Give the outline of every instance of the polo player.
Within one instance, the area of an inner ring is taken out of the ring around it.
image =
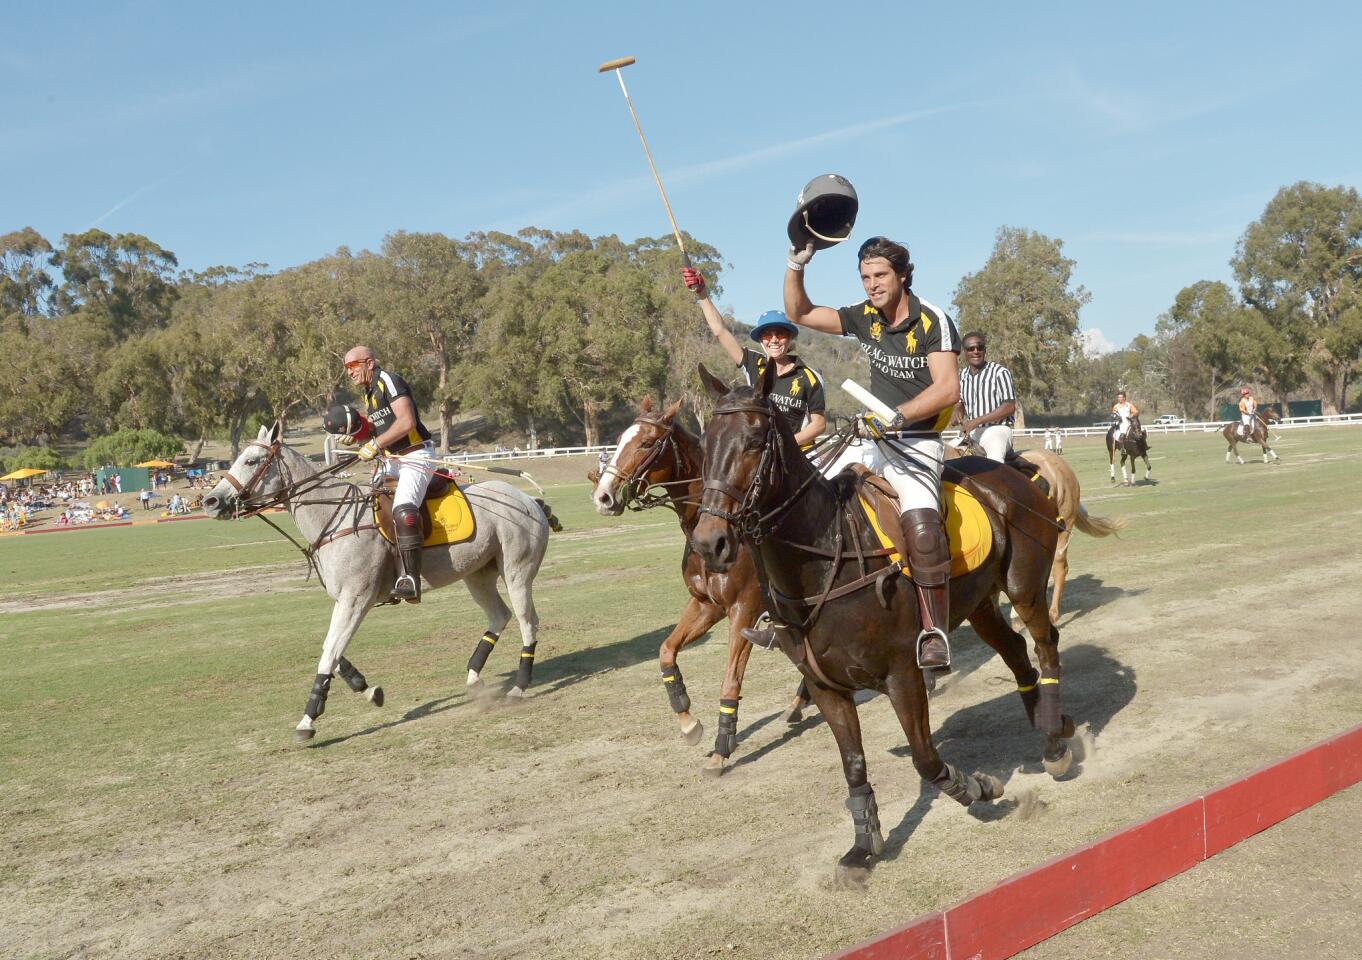
[[[1257,409],[1257,405],[1250,388],[1246,386],[1241,388],[1241,396],[1238,406],[1241,418],[1241,425],[1240,430],[1243,440],[1251,440],[1254,430],[1254,422]]]

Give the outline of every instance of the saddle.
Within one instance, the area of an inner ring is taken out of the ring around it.
[[[993,542],[992,526],[984,509],[971,493],[954,483],[944,482],[945,522],[951,553],[951,576],[960,576],[980,567],[991,553]],[[901,525],[897,494],[887,480],[875,474],[862,464],[852,464],[843,475],[850,475],[850,488],[855,492],[869,522],[882,546],[891,550],[890,559],[896,561],[903,560],[902,575],[912,576],[907,563],[908,552]]]
[[[462,489],[438,472],[433,475],[420,509],[424,538],[422,547],[430,547],[461,543],[475,536],[476,526],[472,510]],[[384,479],[374,488],[372,497],[374,521],[382,536],[391,543],[396,543],[395,529],[392,513],[392,502],[398,481],[390,477]]]

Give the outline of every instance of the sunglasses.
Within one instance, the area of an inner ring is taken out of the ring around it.
[[[344,365],[347,370],[354,370],[361,369],[372,361],[367,358],[364,359],[346,362]]]
[[[987,348],[982,344],[971,344],[969,345],[965,345],[963,349],[967,352],[982,352]]]

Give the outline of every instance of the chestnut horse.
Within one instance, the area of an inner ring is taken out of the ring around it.
[[[736,747],[738,703],[752,645],[739,632],[753,625],[763,609],[750,553],[743,549],[733,567],[723,574],[705,570],[689,539],[697,521],[700,498],[702,453],[699,439],[676,421],[680,401],[656,413],[649,398],[642,399],[637,417],[620,437],[610,462],[587,476],[593,483],[592,500],[599,514],[618,517],[627,507],[665,506],[675,511],[686,539],[680,570],[690,597],[676,625],[660,646],[659,659],[663,684],[685,740],[690,746],[699,743],[705,732],[701,721],[690,714],[691,704],[677,660],[678,653],[727,616],[729,622],[728,656],[720,694],[720,711],[715,746],[701,769],[707,776],[721,776]],[[784,719],[796,723],[808,698],[802,686]]]
[[[860,507],[849,471],[827,481],[800,451],[787,424],[768,398],[774,380],[770,366],[757,386],[730,389],[701,366],[701,378],[719,400],[704,435],[703,496],[691,543],[710,569],[723,573],[741,562],[743,542],[751,546],[764,601],[777,625],[778,643],[803,674],[840,751],[855,832],[854,844],[838,863],[842,870],[868,870],[884,847],[873,791],[870,786],[853,693],[868,688],[887,695],[910,744],[913,764],[923,778],[963,805],[1000,798],[1002,781],[986,773],[965,774],[941,760],[931,736],[926,687],[915,649],[920,623],[916,592],[880,547]],[[948,463],[945,475],[978,498],[992,528],[991,553],[976,569],[951,579],[951,628],[966,619],[1012,670],[1027,717],[1046,734],[1043,762],[1054,777],[1070,769],[1073,720],[1060,712],[1058,634],[1047,614],[1046,585],[1060,526],[1045,495],[1015,469],[973,456]],[[998,607],[998,594],[1007,593],[1034,638],[1041,671],[1033,670],[1023,638],[1011,628]]]
[[[1228,464],[1233,456],[1240,464],[1245,463],[1237,452],[1238,442],[1257,443],[1263,451],[1263,463],[1280,462],[1280,458],[1268,443],[1269,437],[1268,424],[1280,422],[1282,417],[1274,407],[1264,407],[1254,418],[1251,432],[1247,438],[1242,432],[1242,424],[1238,422],[1229,422],[1219,431],[1226,440],[1228,447],[1225,459]]]

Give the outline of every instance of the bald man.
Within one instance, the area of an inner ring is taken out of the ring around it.
[[[399,557],[399,575],[393,587],[393,598],[413,603],[419,603],[423,533],[420,508],[435,468],[431,434],[421,421],[410,387],[399,375],[380,369],[372,351],[368,346],[356,345],[344,357],[345,370],[352,383],[363,390],[367,415],[373,426],[374,436],[358,450],[358,456],[365,461],[379,460],[375,470],[375,482],[381,477],[396,477],[397,485],[393,500],[393,513]]]

